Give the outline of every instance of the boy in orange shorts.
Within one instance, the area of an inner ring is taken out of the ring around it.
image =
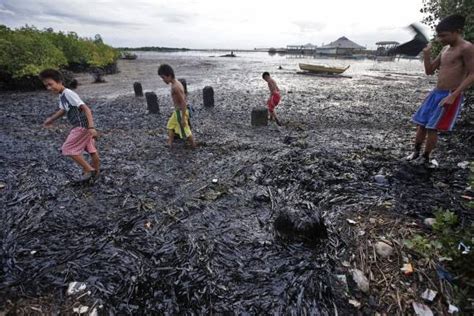
[[[275,114],[275,108],[279,103],[281,99],[280,91],[275,81],[270,75],[267,71],[262,74],[263,81],[264,80],[268,83],[268,87],[270,91],[270,96],[267,102],[268,109],[269,113],[269,119],[271,120],[275,120],[275,121],[279,126],[281,125]]]

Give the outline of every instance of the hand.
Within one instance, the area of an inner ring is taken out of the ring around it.
[[[49,117],[44,121],[43,126],[45,128],[49,128],[51,127],[53,122],[52,118]]]
[[[98,134],[95,128],[90,128],[92,129],[88,129],[88,131],[91,135],[94,139],[95,138],[99,135]]]
[[[423,50],[424,53],[431,53],[432,45],[431,41]]]
[[[446,106],[452,104],[453,104],[457,97],[457,96],[453,94],[449,94],[448,96],[444,98],[440,101],[439,106]]]

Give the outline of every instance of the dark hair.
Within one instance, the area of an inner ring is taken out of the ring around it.
[[[161,64],[158,69],[158,75],[161,76],[170,76],[173,78],[175,78],[175,75],[173,70],[171,66],[167,64]]]
[[[46,70],[41,71],[39,75],[40,80],[51,79],[57,82],[59,82],[63,83],[64,81],[64,79],[62,74],[60,71],[53,69],[44,69]]]
[[[269,72],[265,72],[262,74],[262,78],[265,78],[265,76],[270,76]]]
[[[462,15],[456,14],[455,14],[447,17],[446,17],[440,21],[436,27],[436,31],[437,33],[444,32],[450,32],[461,31],[464,29],[465,19]]]

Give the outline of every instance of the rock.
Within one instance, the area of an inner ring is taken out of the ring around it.
[[[432,226],[436,223],[436,219],[434,218],[425,218],[424,220],[424,224],[429,227],[434,227]]]
[[[187,87],[187,83],[186,79],[182,78],[178,79],[177,79],[183,86],[184,91],[187,96],[188,93]]]
[[[203,88],[203,103],[204,107],[214,107],[214,91],[212,87],[211,86],[207,86]]]
[[[388,183],[388,181],[384,175],[377,174],[374,178],[376,182],[377,183],[381,185],[387,185]]]
[[[147,92],[146,91],[145,96],[149,113],[155,114],[159,113],[159,105],[157,95],[153,92]]]
[[[252,110],[251,115],[251,125],[254,126],[267,126],[268,124],[268,112],[267,108],[263,107],[257,107]]]
[[[380,241],[375,244],[375,249],[377,254],[383,258],[385,258],[390,257],[393,253],[393,247],[383,242]]]
[[[315,242],[327,238],[327,229],[319,211],[315,210],[308,211],[301,209],[287,207],[281,210],[274,223],[274,227],[277,232],[287,237],[297,239],[301,239],[308,242]]]
[[[374,218],[369,218],[369,222],[372,224],[374,224],[378,221]]]
[[[134,91],[136,97],[142,97],[143,95],[143,91],[141,83],[137,82],[136,81],[133,85]]]
[[[357,285],[360,290],[365,293],[369,293],[368,292],[370,288],[368,279],[367,279],[362,271],[358,269],[353,269],[352,273],[352,277],[354,281]]]

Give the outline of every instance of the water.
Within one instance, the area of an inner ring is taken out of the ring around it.
[[[354,80],[365,80],[387,75],[418,76],[423,76],[423,64],[417,60],[402,60],[391,62],[379,62],[372,60],[355,60],[305,57],[306,58],[296,58],[290,55],[272,55],[262,52],[239,52],[235,58],[226,58],[218,57],[225,52],[203,51],[190,51],[186,52],[163,53],[159,52],[137,52],[138,60],[119,60],[120,73],[106,77],[107,83],[103,84],[97,90],[97,85],[92,83],[91,77],[85,73],[78,77],[81,85],[78,89],[79,94],[83,94],[94,97],[105,97],[109,99],[133,93],[132,84],[136,81],[141,82],[143,87],[144,91],[154,91],[158,94],[167,94],[169,89],[157,75],[158,66],[163,63],[168,63],[174,68],[177,78],[185,78],[188,83],[188,91],[202,90],[204,86],[210,85],[217,89],[229,89],[241,91],[266,89],[266,85],[260,75],[267,70],[276,80],[281,90],[285,91],[306,88],[311,89],[319,78],[309,78],[297,74],[299,70],[298,63],[321,64],[331,66],[343,67],[351,66],[343,75],[352,76]],[[278,69],[281,65],[282,69]]]

